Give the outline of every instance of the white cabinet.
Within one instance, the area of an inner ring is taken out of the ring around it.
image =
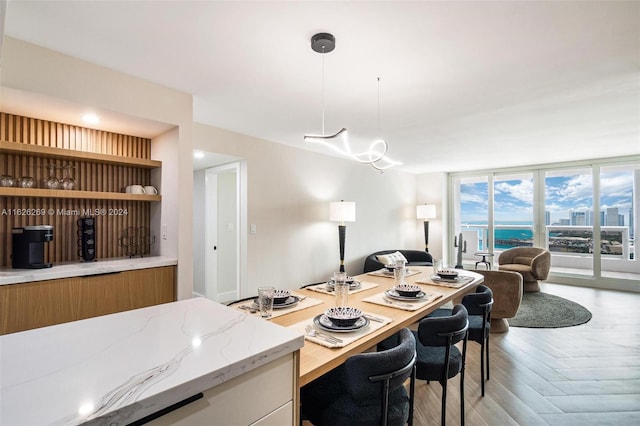
[[[204,392],[204,397],[152,421],[147,425],[158,426],[181,425],[185,426],[202,425],[218,425],[223,426],[248,425],[271,426],[294,425],[294,419],[297,419],[297,375],[298,351],[296,351]]]

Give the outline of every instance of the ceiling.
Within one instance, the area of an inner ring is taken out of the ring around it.
[[[330,153],[302,140],[305,133],[322,133],[322,62],[324,58],[325,133],[333,133],[346,126],[354,151],[365,147],[380,134],[390,145],[388,156],[403,163],[398,169],[413,173],[483,169],[640,154],[640,1],[422,1],[282,2],[260,1],[8,1],[4,34],[194,95],[194,121],[285,144]],[[310,37],[319,32],[331,32],[336,38],[336,50],[323,56],[310,49]],[[3,109],[20,101],[3,99]]]

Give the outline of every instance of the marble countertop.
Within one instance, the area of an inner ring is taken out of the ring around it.
[[[0,425],[69,425],[86,424],[124,425],[233,378],[301,348],[304,344],[304,337],[294,331],[203,298],[195,298],[181,301],[17,333],[0,336]]]
[[[0,285],[15,284],[46,280],[111,273],[131,270],[152,268],[166,266],[177,265],[177,259],[169,257],[159,256],[151,256],[140,258],[125,258],[100,260],[93,262],[73,262],[57,264],[50,268],[38,269],[22,269],[0,268]]]

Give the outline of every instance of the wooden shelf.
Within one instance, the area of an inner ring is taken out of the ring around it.
[[[95,153],[51,147],[4,141],[0,141],[0,152],[4,153],[35,156],[46,158],[63,159],[72,159],[93,162],[107,163],[146,168],[159,168],[163,165],[161,161]]]
[[[161,201],[161,195],[131,194],[127,193],[105,192],[71,190],[61,190],[33,188],[0,187],[0,196],[28,197],[41,198],[56,198],[79,199],[121,200],[140,201],[144,201],[148,202],[155,201]]]

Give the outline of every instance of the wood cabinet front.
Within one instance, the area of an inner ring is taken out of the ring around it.
[[[0,335],[47,326],[175,301],[176,297],[176,277],[175,266],[125,271],[114,273],[81,277],[76,277],[0,286]]]

